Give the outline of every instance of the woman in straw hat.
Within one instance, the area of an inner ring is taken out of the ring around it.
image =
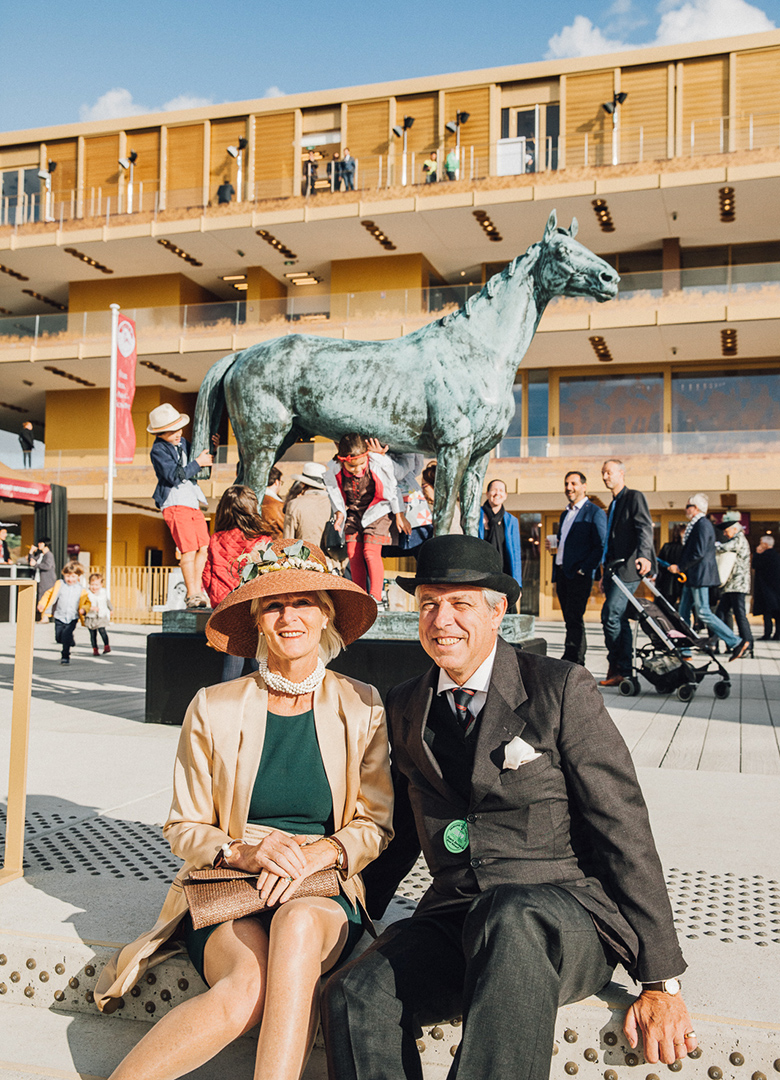
[[[115,955],[102,973],[94,993],[99,1009],[110,1012],[152,964],[185,947],[209,989],[166,1014],[115,1070],[111,1080],[142,1077],[171,1078],[190,1073],[260,1021],[255,1080],[295,1080],[301,1076],[318,1021],[318,979],[350,952],[367,920],[360,871],[381,852],[391,838],[393,798],[383,706],[376,689],[325,669],[325,664],[372,625],[377,605],[358,585],[330,573],[320,548],[301,542],[277,541],[255,547],[242,567],[242,584],[222,601],[209,619],[206,634],[216,649],[259,660],[260,672],[201,690],[191,704],[183,725],[175,767],[173,804],[164,831],[174,853],[185,861],[153,929]],[[270,909],[258,915],[194,931],[180,883],[193,869],[222,865],[259,873],[258,886]],[[335,865],[340,876],[340,896],[292,898],[303,876]]]

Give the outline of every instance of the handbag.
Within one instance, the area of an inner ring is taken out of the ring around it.
[[[721,587],[726,584],[734,568],[737,558],[737,552],[726,550],[717,552],[715,556],[718,572]]]
[[[204,927],[258,913],[266,909],[266,902],[260,895],[255,884],[260,873],[252,873],[226,868],[209,868],[192,871],[182,882],[194,929],[200,929]],[[338,872],[332,867],[311,874],[301,879],[293,895],[294,899],[309,896],[335,896],[339,894]]]

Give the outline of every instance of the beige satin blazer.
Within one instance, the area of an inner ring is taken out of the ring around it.
[[[192,870],[211,866],[223,843],[244,836],[253,787],[262,754],[266,726],[268,693],[263,680],[256,674],[200,690],[189,707],[182,728],[174,770],[173,803],[163,831],[174,853],[184,861],[153,928],[114,955],[102,972],[95,988],[95,1000],[100,1010],[111,1013],[148,968],[182,950],[181,944],[168,941],[188,908],[180,882]],[[314,697],[314,716],[319,745],[332,796],[335,834],[348,853],[348,876],[341,887],[353,906],[365,903],[360,870],[379,855],[392,837],[393,794],[384,710],[377,689],[328,670]]]

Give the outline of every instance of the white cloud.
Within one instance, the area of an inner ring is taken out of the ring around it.
[[[176,111],[193,108],[198,108],[213,104],[212,99],[186,94],[178,95],[161,106],[149,106],[135,101],[131,92],[127,88],[116,87],[101,95],[93,105],[82,105],[79,110],[79,121],[109,120],[161,111]]]
[[[193,95],[181,94],[167,102],[162,107],[162,111],[178,111],[188,109],[205,107],[214,103],[212,99]]]
[[[285,96],[285,92],[275,85],[267,88],[262,96],[265,98],[275,98]]]
[[[639,44],[608,37],[584,15],[577,15],[571,23],[549,39],[547,59],[592,55],[648,46],[673,44],[753,33],[774,29],[775,25],[761,8],[744,0],[661,0],[655,9],[660,18],[654,40]],[[631,6],[626,0],[615,0],[612,10],[617,14],[627,14]]]
[[[570,26],[565,26],[560,32],[549,39],[546,59],[557,59],[566,57],[596,55],[616,51],[625,48],[625,44],[621,41],[607,38],[586,16],[577,15]]]
[[[106,120],[147,113],[150,111],[147,107],[135,102],[131,92],[124,88],[117,87],[108,91],[98,98],[94,105],[82,105],[79,110],[79,121]]]
[[[688,2],[658,5],[662,15],[654,44],[665,45],[700,40],[704,40],[772,30],[776,26],[761,9],[745,0],[686,0]]]

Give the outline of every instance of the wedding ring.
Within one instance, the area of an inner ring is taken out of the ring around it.
[[[286,876],[285,879],[286,881],[291,882],[293,880],[291,876]]]
[[[696,1034],[694,1030],[689,1032],[685,1033],[685,1039],[689,1039],[696,1038]]]

